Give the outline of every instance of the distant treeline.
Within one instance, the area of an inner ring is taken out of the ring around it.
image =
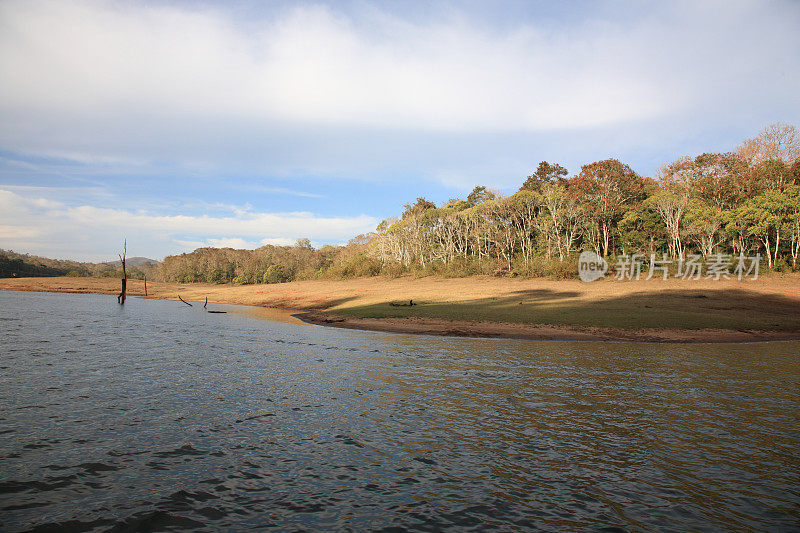
[[[374,235],[354,239],[346,246],[324,246],[316,251],[307,239],[299,239],[294,246],[281,246],[267,245],[255,250],[239,250],[228,248],[201,248],[189,253],[166,257],[160,267],[161,279],[166,281],[251,284],[256,283],[278,283],[296,280],[328,278],[337,279],[381,274],[382,265],[372,252]]]
[[[118,265],[113,263],[96,263],[54,259],[0,249],[0,278],[17,277],[87,276],[98,277],[122,277],[122,272]],[[128,277],[142,279],[145,275],[150,279],[160,275],[157,268],[158,262],[150,261],[131,267],[127,267]]]

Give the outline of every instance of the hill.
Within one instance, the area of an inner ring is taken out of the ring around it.
[[[121,277],[120,261],[96,263],[46,258],[39,256],[0,249],[0,278],[6,278],[74,276],[111,277]],[[128,269],[128,276],[132,278],[153,277],[147,273],[159,265],[158,261],[144,257],[133,257],[125,259]]]
[[[160,262],[156,260],[139,256],[126,258],[126,266],[131,267],[145,266],[149,267],[154,266],[159,264]],[[102,263],[113,266],[117,268],[121,268],[121,263],[119,260]]]

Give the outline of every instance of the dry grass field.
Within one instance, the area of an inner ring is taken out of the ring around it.
[[[531,338],[633,338],[641,340],[758,340],[764,338],[800,338],[800,275],[768,275],[756,280],[682,280],[618,281],[608,280],[586,283],[575,280],[519,279],[476,277],[452,279],[434,278],[365,278],[339,281],[317,280],[268,285],[237,286],[200,284],[148,283],[148,296],[153,298],[203,301],[273,307],[312,311],[306,316],[309,321],[347,327],[461,335],[500,336]],[[0,289],[111,294],[118,293],[120,281],[115,278],[58,278],[0,279]],[[144,283],[138,280],[129,280],[129,295],[144,296]],[[413,299],[414,306],[394,306],[390,303],[406,303]]]

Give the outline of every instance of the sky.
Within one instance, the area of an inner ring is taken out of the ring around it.
[[[0,2],[0,248],[57,258],[96,261],[113,260],[127,238],[129,255],[158,259],[204,246],[254,248],[267,244],[290,244],[305,236],[316,245],[343,243],[402,211],[403,205],[423,196],[438,203],[465,197],[476,184],[513,194],[542,160],[560,163],[575,175],[583,164],[614,157],[646,176],[681,156],[731,150],[769,124],[779,121],[800,125],[800,1],[771,1],[411,2],[250,2],[7,0]]]

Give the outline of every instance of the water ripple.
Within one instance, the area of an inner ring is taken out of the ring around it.
[[[800,461],[795,450],[800,449],[800,343],[680,346],[455,339],[349,331],[265,321],[240,313],[213,317],[171,302],[131,299],[122,309],[111,296],[0,292],[0,522],[3,531],[148,531],[271,528],[282,530],[444,530],[553,531],[576,530],[793,530],[800,521]]]

